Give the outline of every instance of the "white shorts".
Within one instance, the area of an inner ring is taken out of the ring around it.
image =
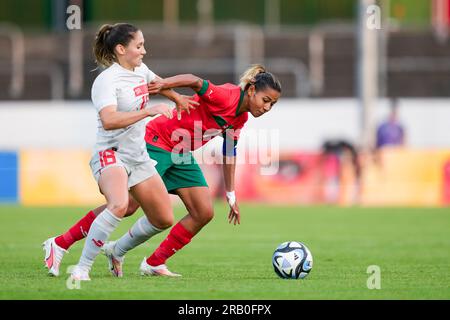
[[[147,161],[137,164],[130,165],[126,163],[120,158],[120,154],[113,150],[107,150],[94,154],[90,162],[91,170],[98,184],[101,173],[107,168],[119,166],[124,168],[128,175],[128,189],[136,185],[158,173],[155,167],[157,162],[151,159]]]

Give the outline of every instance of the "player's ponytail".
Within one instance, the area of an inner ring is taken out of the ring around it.
[[[253,65],[242,74],[240,80],[240,85],[241,89],[245,91],[255,79],[255,76],[260,73],[265,72],[265,67],[259,64],[254,64],[256,65]]]
[[[139,30],[134,26],[130,24],[123,23],[119,23],[114,25],[108,24],[102,26],[97,33],[95,39],[93,50],[94,55],[95,59],[97,65],[103,67],[108,67],[112,65],[116,60],[115,52],[114,52],[116,45],[120,44],[126,47],[133,38],[135,33]]]
[[[240,80],[240,86],[242,90],[246,91],[251,85],[255,85],[256,92],[263,90],[269,87],[281,93],[281,84],[277,78],[269,72],[267,72],[265,66],[258,64],[253,65],[242,74]]]
[[[111,65],[115,59],[114,54],[108,47],[106,41],[107,36],[109,35],[111,30],[113,26],[109,24],[105,24],[107,25],[103,25],[97,33],[95,38],[94,49],[93,48],[94,53],[95,61],[97,65],[103,67],[107,67]]]

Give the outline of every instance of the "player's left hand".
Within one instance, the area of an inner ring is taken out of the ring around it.
[[[164,84],[163,79],[159,78],[156,78],[149,83],[147,85],[149,95],[154,95],[159,93],[163,88]]]
[[[199,102],[195,101],[193,96],[179,95],[179,96],[176,102],[177,116],[178,120],[182,119],[181,118],[181,111],[186,111],[189,115],[191,109],[195,109],[199,104]]]
[[[155,116],[159,114],[161,114],[170,119],[173,117],[172,110],[173,109],[169,106],[163,103],[161,103],[145,108],[147,109],[150,116]]]
[[[230,202],[227,196],[227,200],[229,204],[230,208],[228,219],[230,224],[233,223],[234,225],[239,224],[240,224],[240,211],[236,200],[234,203]]]

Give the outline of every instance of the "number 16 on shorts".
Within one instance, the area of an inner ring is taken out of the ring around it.
[[[100,164],[102,168],[109,165],[117,163],[116,162],[116,157],[114,151],[115,150],[108,149],[110,150],[101,151],[99,152]]]

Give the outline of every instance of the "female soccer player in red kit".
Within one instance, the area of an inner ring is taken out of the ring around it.
[[[231,84],[215,85],[194,75],[180,75],[164,79],[157,79],[150,83],[148,89],[150,94],[156,94],[161,90],[179,87],[191,87],[197,94],[194,99],[200,103],[195,110],[190,110],[190,116],[182,119],[160,117],[147,124],[145,139],[150,157],[157,161],[156,168],[169,192],[180,197],[188,212],[171,230],[166,238],[148,259],[143,260],[140,267],[141,275],[180,276],[169,271],[165,264],[166,260],[189,243],[194,236],[214,217],[212,198],[201,170],[190,152],[204,145],[213,137],[220,135],[224,136],[223,152],[224,160],[223,169],[227,198],[230,208],[228,218],[230,223],[240,223],[240,214],[234,191],[236,146],[240,130],[248,119],[248,112],[256,118],[270,111],[281,95],[281,86],[279,81],[261,65],[254,65],[244,73],[239,86]],[[122,277],[122,264],[125,253],[148,239],[145,235],[135,236],[133,232],[139,230],[138,221],[128,232],[115,242],[109,242],[103,246],[103,250],[109,261],[110,269],[113,275]],[[73,243],[67,233],[55,238],[55,244],[62,243],[61,239],[65,239],[64,250]],[[131,201],[126,215],[134,213],[139,206]],[[100,207],[89,213],[91,217],[103,207]]]

